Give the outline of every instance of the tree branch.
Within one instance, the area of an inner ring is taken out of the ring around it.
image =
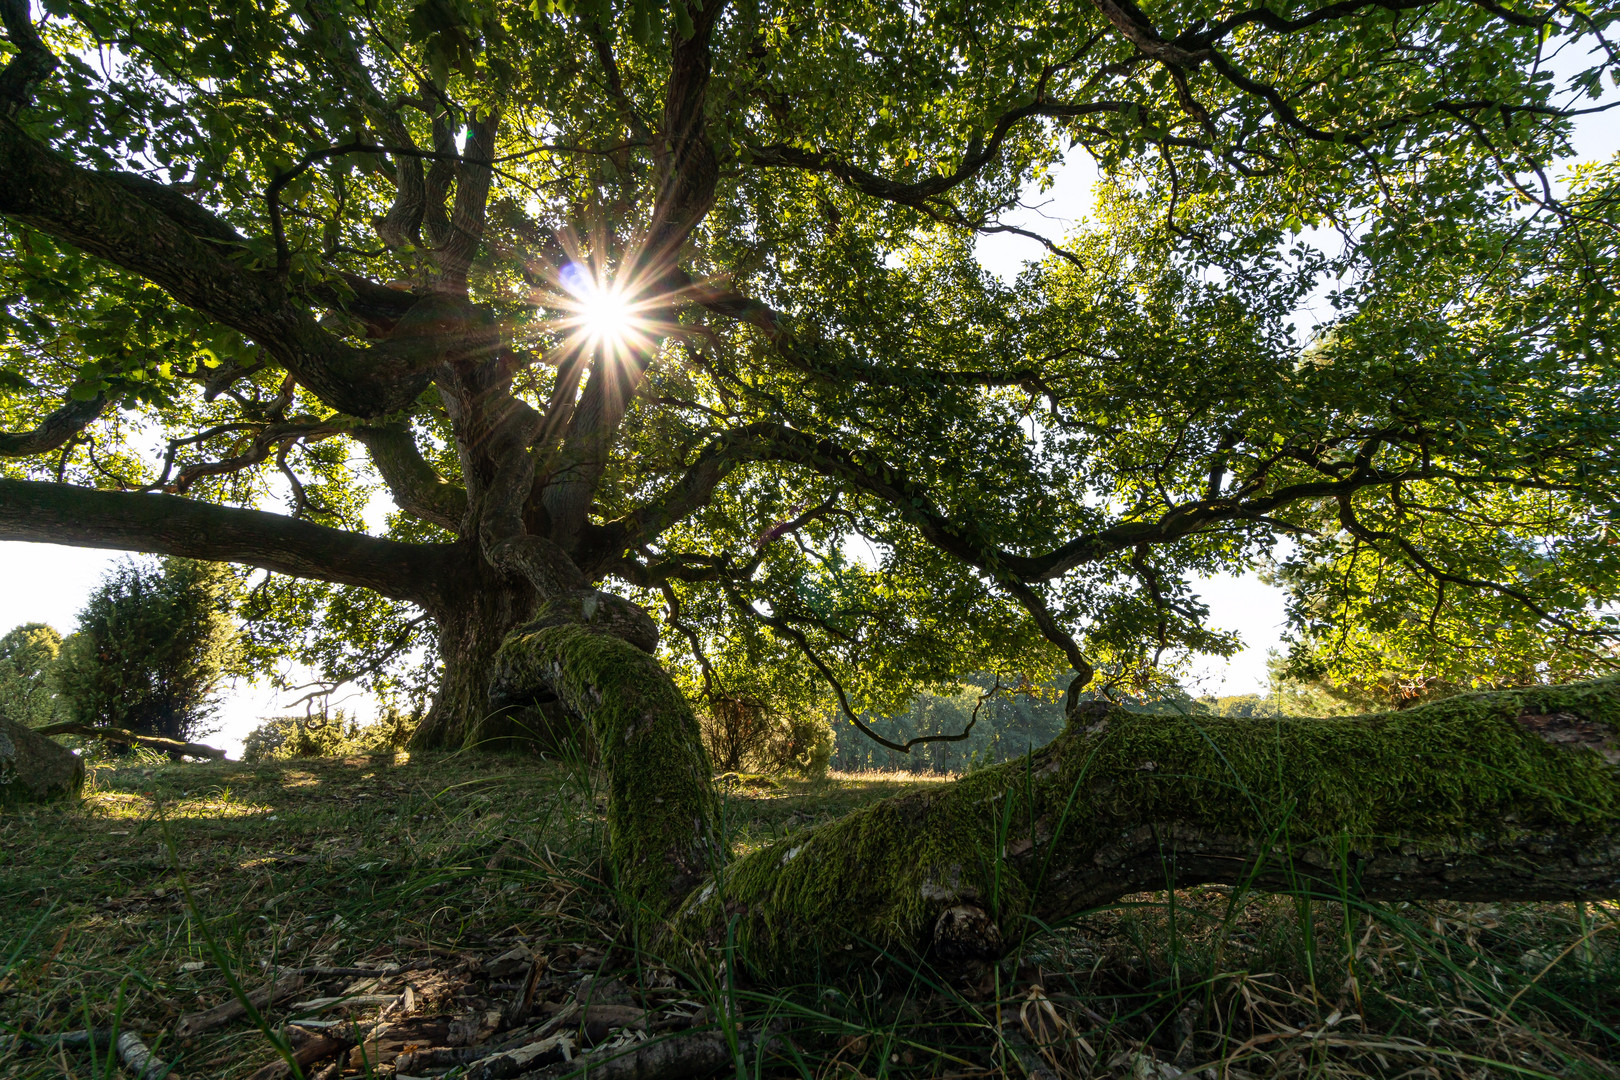
[[[310,312],[291,298],[274,276],[248,270],[219,247],[220,235],[198,234],[187,220],[208,212],[193,203],[194,213],[180,211],[172,190],[163,196],[167,212],[138,194],[145,186],[79,167],[36,142],[10,119],[0,119],[0,213],[101,257],[164,288],[174,299],[256,340],[306,387],[334,408],[361,417],[382,415],[406,407],[428,382],[428,370],[442,358],[420,339],[385,342],[365,348],[351,346],[319,327]]]
[[[162,554],[244,564],[294,576],[368,588],[391,598],[411,602],[431,612],[442,612],[456,602],[455,572],[458,553],[456,546],[406,544],[330,528],[263,511],[218,506],[172,495],[99,491],[66,484],[0,479],[0,537],[5,539]]]
[[[952,370],[936,368],[887,368],[839,354],[837,344],[808,340],[796,333],[785,314],[739,292],[689,280],[682,294],[709,310],[759,329],[784,360],[797,370],[821,379],[854,381],[866,385],[894,388],[927,385],[960,386],[1021,386],[1034,392],[1050,393],[1037,368],[1003,370]],[[1040,239],[1036,235],[1009,227],[1005,229]],[[1073,254],[1052,249],[1072,261]],[[999,227],[979,231],[999,231]]]
[[[892,202],[915,206],[952,189],[974,177],[999,156],[1007,135],[1021,121],[1032,117],[1071,118],[1125,111],[1129,104],[1121,101],[1101,101],[1075,105],[1051,102],[1038,95],[1036,99],[999,117],[987,141],[972,141],[954,171],[913,182],[897,181],[862,168],[824,151],[807,150],[787,144],[752,147],[748,152],[750,163],[775,168],[790,168],[833,175],[846,185],[867,195]]]
[[[366,448],[369,456],[388,486],[391,496],[401,510],[451,531],[459,530],[467,511],[467,495],[464,489],[442,479],[421,454],[409,428],[404,422],[384,425],[356,427],[349,433]]]
[[[17,51],[0,75],[0,115],[11,118],[31,103],[34,88],[54,71],[60,62],[43,43],[31,21],[29,0],[0,0],[0,19],[5,26],[8,38]]]
[[[0,432],[0,457],[21,457],[47,453],[61,447],[101,415],[108,401],[102,394],[88,401],[69,401],[49,415],[32,431],[14,433]]]

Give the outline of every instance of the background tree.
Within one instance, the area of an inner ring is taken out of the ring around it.
[[[1305,604],[1332,579],[1316,572],[1348,544],[1361,563],[1436,584],[1425,629],[1440,642],[1474,633],[1479,603],[1533,634],[1605,641],[1611,632],[1617,163],[1554,176],[1580,114],[1605,110],[1615,12],[1558,3],[1350,0],[1332,4],[310,2],[206,9],[154,0],[51,0],[37,28],[24,0],[3,0],[11,52],[0,86],[1,295],[6,296],[0,535],[243,563],[324,584],[278,609],[315,622],[350,589],[397,604],[366,617],[426,629],[442,666],[419,746],[491,745],[522,737],[525,708],[588,726],[609,779],[610,860],[636,914],[668,914],[722,859],[697,721],[662,663],[651,609],[697,626],[661,653],[751,634],[830,686],[852,723],[861,708],[895,712],[918,688],[1069,666],[1068,727],[1016,799],[1007,770],[987,770],[940,796],[924,838],[856,835],[891,812],[875,812],[819,832],[833,866],[869,889],[861,923],[828,912],[801,921],[830,934],[911,937],[958,901],[1010,898],[988,916],[1012,930],[1097,892],[1041,893],[1051,844],[1085,864],[1088,843],[1177,823],[1176,837],[1227,837],[1205,872],[1230,873],[1266,850],[1257,816],[1216,811],[1274,778],[1377,797],[1326,801],[1296,826],[1370,844],[1365,865],[1399,863],[1390,837],[1420,829],[1435,845],[1485,820],[1536,820],[1559,839],[1536,860],[1546,890],[1596,888],[1573,853],[1613,833],[1602,697],[1510,697],[1482,713],[1419,712],[1359,736],[1291,727],[1282,764],[1231,727],[1233,744],[1163,723],[1185,741],[1135,757],[1139,726],[1074,709],[1086,688],[1150,690],[1164,671],[1233,637],[1210,630],[1189,581],[1263,565],[1293,537]],[[1094,218],[1068,236],[1038,236],[1050,256],[1013,284],[985,273],[974,257],[1069,153],[1100,167]],[[731,898],[768,923],[779,883],[813,869],[774,857],[726,869],[682,926],[725,917]],[[979,873],[1000,850],[975,807],[1023,805],[1030,907]],[[1526,895],[1502,861],[1524,856],[1525,828],[1447,865],[1456,891]],[[1035,824],[1069,821],[1086,760],[1121,772],[1061,843]],[[385,537],[364,532],[363,502],[376,481],[399,510]],[[1204,791],[1168,776],[1236,769],[1241,783]],[[1313,334],[1293,314],[1319,292],[1333,311]]]
[[[0,715],[29,727],[41,727],[65,718],[65,712],[56,692],[55,671],[62,642],[61,635],[53,628],[43,623],[27,623],[14,628],[0,638]]]
[[[110,569],[80,614],[77,630],[64,642],[55,675],[63,708],[71,720],[84,724],[116,727],[139,734],[189,742],[209,732],[218,690],[233,661],[235,632],[229,612],[230,574],[225,566],[169,557],[157,564],[129,561]]]

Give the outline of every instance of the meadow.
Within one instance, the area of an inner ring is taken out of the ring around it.
[[[644,1047],[705,1032],[724,1040],[725,1062],[663,1068],[749,1077],[1130,1077],[1135,1080],[1277,1077],[1620,1077],[1620,904],[1359,904],[1210,887],[1146,893],[1033,934],[1000,964],[970,979],[947,979],[905,957],[888,957],[862,971],[805,970],[797,984],[761,984],[724,951],[671,965],[626,939],[601,862],[606,798],[589,766],[501,755],[386,755],[193,764],[142,754],[92,766],[83,802],[0,813],[0,1078],[114,1077],[118,1034],[138,1033],[160,1074],[214,1080],[291,1075],[286,1059],[319,1039],[342,1040],[345,1051],[300,1071],[323,1077],[620,1075],[610,1063]],[[726,843],[742,853],[939,777],[836,773],[819,782],[724,776]],[[544,1036],[562,1050],[518,1073],[494,1069],[489,1051]]]

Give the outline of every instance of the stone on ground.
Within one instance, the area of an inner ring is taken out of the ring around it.
[[[79,757],[51,739],[6,718],[0,716],[0,804],[31,803],[78,797],[86,775],[84,764]]]

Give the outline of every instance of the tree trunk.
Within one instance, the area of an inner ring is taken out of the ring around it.
[[[1046,749],[938,789],[895,797],[748,855],[693,893],[675,912],[666,948],[733,943],[750,964],[764,971],[806,970],[804,963],[868,959],[874,950],[954,964],[993,959],[1024,934],[1133,892],[1208,883],[1379,899],[1548,900],[1620,896],[1620,679],[1585,684],[1460,697],[1397,713],[1339,719],[1142,716],[1088,705]]]
[[[529,742],[517,710],[495,706],[489,697],[496,656],[505,637],[531,616],[535,602],[535,591],[526,583],[515,582],[478,562],[477,572],[470,575],[459,607],[438,616],[438,642],[443,671],[433,705],[412,739],[412,749],[430,750],[471,748],[507,749]]]

